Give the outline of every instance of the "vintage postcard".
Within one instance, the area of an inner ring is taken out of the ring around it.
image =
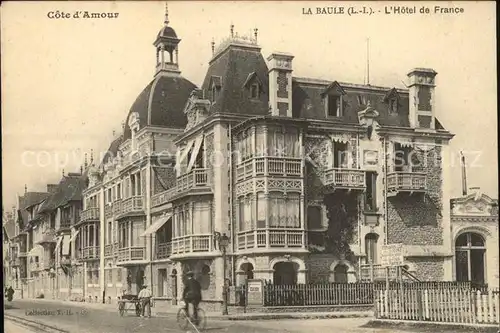
[[[494,2],[358,1],[96,1],[36,2],[6,1],[1,3],[2,203],[4,322],[6,332],[294,332],[452,332],[478,330],[497,332],[500,323],[499,284],[496,6]]]

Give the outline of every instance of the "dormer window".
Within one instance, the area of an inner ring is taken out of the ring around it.
[[[327,112],[327,116],[330,117],[342,117],[342,96],[331,95],[327,95],[326,104]]]
[[[397,114],[398,112],[398,102],[396,98],[394,98],[389,101],[389,114]]]
[[[222,78],[219,76],[212,76],[210,80],[210,83],[209,90],[211,93],[211,102],[214,103],[215,103],[219,96],[220,91],[222,84]]]
[[[213,103],[215,103],[219,95],[219,88],[217,86],[213,86],[212,88],[211,101]]]
[[[250,88],[251,94],[251,98],[254,99],[259,99],[260,95],[259,85],[257,83],[253,83]]]

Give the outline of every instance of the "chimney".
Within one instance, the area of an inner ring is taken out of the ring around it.
[[[58,184],[47,184],[47,192],[51,194],[55,193],[57,189]]]
[[[435,129],[435,77],[438,73],[432,69],[426,68],[415,68],[408,73],[408,77],[410,82],[409,86],[409,120],[411,128],[430,129]]]
[[[274,116],[292,117],[292,61],[294,57],[293,55],[287,53],[275,52],[267,58],[269,65],[269,100],[270,114]]]

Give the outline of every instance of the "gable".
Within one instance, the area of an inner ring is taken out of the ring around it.
[[[452,215],[469,216],[489,216],[498,215],[498,209],[494,209],[498,205],[496,201],[492,199],[488,196],[484,194],[478,195],[472,194],[462,198],[454,199],[451,201],[452,207]]]
[[[265,87],[264,88],[263,82],[259,77],[256,72],[253,72],[249,74],[243,85],[244,88],[249,88],[252,84],[257,83],[259,86],[259,90],[260,88],[262,92],[263,91]]]
[[[399,100],[400,98],[399,93],[398,93],[396,88],[391,88],[385,95],[383,101],[387,103],[388,102],[393,99]]]
[[[327,95],[346,95],[346,93],[345,91],[340,85],[337,81],[335,81],[328,85],[322,93],[321,96],[323,97]]]

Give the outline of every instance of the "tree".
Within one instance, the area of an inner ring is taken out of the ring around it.
[[[337,256],[344,255],[348,259],[352,257],[353,253],[349,245],[351,243],[354,233],[354,229],[357,224],[357,203],[356,196],[352,194],[340,194],[337,192],[324,195],[324,203],[327,210],[328,228],[325,234],[325,246],[326,252],[333,254]]]

